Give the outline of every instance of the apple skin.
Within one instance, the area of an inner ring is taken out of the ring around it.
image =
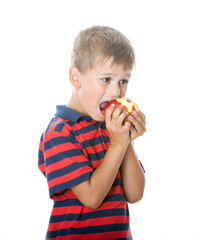
[[[123,109],[122,113],[123,112],[128,112],[130,116],[135,110],[136,110],[134,104],[132,107],[132,111],[129,112],[127,107],[119,102],[115,99],[113,100],[106,105],[108,106],[106,106],[104,114],[106,115],[106,112],[109,107],[113,104],[115,104],[115,107],[114,112],[117,108],[118,107],[122,105]],[[131,124],[131,122],[128,118],[128,116],[124,119],[123,124],[126,122],[130,122]],[[132,102],[131,104],[133,104]]]

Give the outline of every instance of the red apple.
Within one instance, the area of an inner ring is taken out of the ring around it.
[[[128,112],[130,116],[137,108],[138,110],[138,105],[129,98],[125,97],[124,97],[122,98],[115,99],[108,103],[105,109],[104,114],[106,114],[107,109],[112,105],[110,104],[115,104],[115,108],[114,111],[118,106],[122,105],[123,107],[123,112]],[[131,122],[128,119],[128,117],[126,117],[124,121],[124,124],[126,121]]]

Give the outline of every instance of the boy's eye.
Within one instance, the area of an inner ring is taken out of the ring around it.
[[[105,78],[102,78],[103,82],[107,82],[111,80],[110,79],[109,77]]]
[[[128,84],[128,80],[124,79],[122,80],[120,80],[120,84]]]

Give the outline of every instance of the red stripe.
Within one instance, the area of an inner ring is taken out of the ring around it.
[[[83,221],[62,221],[60,225],[60,222],[56,223],[50,223],[48,227],[48,231],[55,231],[60,229],[60,226],[63,226],[65,227],[61,229],[67,229],[71,228],[69,227],[75,228],[75,225],[77,228],[81,228],[90,226],[94,227],[95,226],[107,225],[112,224],[128,224],[129,222],[129,217],[127,216],[119,216],[119,218],[118,218],[114,216],[112,217],[105,217],[92,219],[88,219]]]
[[[39,148],[39,150],[43,152],[43,143],[44,142],[40,141]]]
[[[109,196],[113,194],[124,194],[123,190],[121,186],[114,186],[116,187],[112,187],[107,195],[108,196]]]
[[[93,169],[95,169],[99,166],[103,159],[102,157],[101,159],[99,159],[95,161],[91,161],[91,165]]]
[[[105,240],[113,239],[126,238],[131,237],[131,232],[128,230],[124,230],[126,231],[121,231],[107,232],[101,233],[89,234],[77,235],[61,236],[54,238],[50,238],[45,240],[102,240],[100,239]]]
[[[94,125],[92,124],[96,122],[94,120],[90,121],[92,122],[82,121],[81,122],[76,124],[73,126],[72,127],[72,128],[74,131],[79,130],[83,128],[91,125]]]
[[[98,144],[93,146],[86,147],[85,150],[90,154],[96,153],[100,152],[104,150],[103,145],[102,147],[101,143]]]
[[[51,124],[50,129],[49,127],[48,132],[54,131],[55,127],[56,129],[57,124],[58,124],[63,120],[60,118],[58,118],[56,122],[55,120],[55,122]]]
[[[67,174],[60,177],[55,178],[49,181],[48,180],[48,184],[49,188],[51,188],[55,186],[56,185],[66,182],[70,181],[88,172],[92,171],[92,168],[91,168],[87,166],[83,167],[80,167],[82,168],[75,170],[72,172]]]
[[[77,137],[79,142],[82,142],[86,140],[89,140],[94,137],[94,138],[98,136],[100,136],[98,130],[96,129],[92,131],[90,131],[87,133],[83,133],[81,134]]]
[[[56,170],[58,170],[62,168],[66,167],[72,164],[73,163],[77,162],[80,163],[85,162],[85,164],[88,160],[83,156],[85,155],[80,155],[82,156],[76,156],[69,158],[65,158],[62,160],[55,163],[51,164],[46,167],[46,173],[48,174]],[[72,173],[73,175],[73,172]]]
[[[39,168],[42,173],[46,172],[45,171],[45,167],[44,163],[40,165],[39,164]]]
[[[55,131],[49,131],[43,135],[43,141],[44,143],[54,138],[61,137],[65,137],[69,136],[69,131],[66,136],[66,134],[63,135],[61,132]]]
[[[79,150],[80,145],[78,144],[73,143],[69,142],[65,142],[67,143],[61,143],[63,144],[56,145],[49,149],[45,151],[45,153],[46,157],[50,157],[55,155],[61,152],[63,152],[67,150],[70,150],[78,148]]]
[[[126,209],[126,202],[120,201],[114,201],[112,202],[105,202],[101,205],[102,206],[96,209],[98,210],[95,210],[88,208],[84,206],[77,206],[73,207],[69,206],[63,207],[57,207],[53,208],[51,215],[52,216],[66,214],[73,214],[82,213],[82,209],[83,209],[83,213],[95,212],[96,211],[112,209],[117,208],[122,208]]]

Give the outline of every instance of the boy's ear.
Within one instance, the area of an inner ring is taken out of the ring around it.
[[[80,88],[81,85],[80,80],[80,72],[76,66],[72,66],[71,68],[70,66],[69,73],[69,78],[72,85],[73,86],[76,88]]]

